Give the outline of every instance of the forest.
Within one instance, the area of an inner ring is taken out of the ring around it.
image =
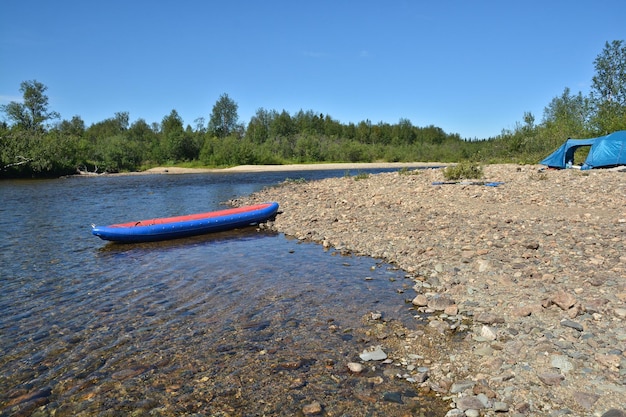
[[[131,123],[128,112],[120,111],[108,119],[86,126],[80,115],[61,121],[59,114],[49,108],[46,85],[36,80],[23,81],[19,87],[24,100],[0,106],[4,118],[0,125],[0,178],[42,178],[85,173],[106,173],[140,171],[156,166],[225,167],[246,164],[266,165],[272,164],[336,162],[453,162],[534,164],[559,146],[565,139],[593,137],[626,129],[626,44],[618,40],[606,43],[594,62],[595,74],[592,79],[589,94],[574,93],[567,87],[545,107],[541,120],[537,121],[532,113],[526,111],[512,129],[505,129],[495,137],[469,140],[435,126],[414,126],[410,120],[400,118],[396,124],[366,121],[342,124],[330,115],[311,110],[301,110],[294,114],[261,108],[245,123],[239,121],[237,103],[225,93],[217,99],[207,122],[204,118],[195,119],[193,127],[184,123],[175,109],[162,118],[161,123],[148,124],[141,118]]]

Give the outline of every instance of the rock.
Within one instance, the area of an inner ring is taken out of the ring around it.
[[[493,313],[481,312],[476,315],[474,319],[476,322],[484,324],[489,324],[504,323],[505,321],[503,317],[497,316]]]
[[[472,388],[477,384],[473,381],[469,380],[464,380],[466,381],[458,381],[453,383],[450,389],[450,393],[459,393],[467,390]]]
[[[455,304],[451,304],[453,305],[447,306],[444,310],[444,314],[446,314],[450,316],[454,316],[457,315],[459,310],[457,305]]]
[[[435,296],[431,297],[428,301],[427,306],[432,309],[438,311],[443,311],[448,307],[455,304],[455,303],[449,296],[445,295],[436,294]]]
[[[498,412],[508,412],[509,410],[509,405],[506,403],[501,401],[497,401],[493,403],[493,411]]]
[[[457,398],[455,405],[459,410],[465,411],[469,409],[478,410],[484,409],[485,407],[482,401],[476,396],[467,396],[465,397]]]
[[[560,322],[561,326],[571,328],[581,332],[584,330],[582,325],[581,324],[571,320],[563,320]]]
[[[398,392],[385,392],[383,395],[383,400],[389,402],[400,404],[404,404],[403,400],[402,399],[402,394]]]
[[[494,341],[497,337],[497,333],[495,329],[491,327],[484,325],[481,329],[480,335],[487,340]]]
[[[621,359],[619,355],[613,354],[595,354],[595,360],[602,365],[607,368],[611,369],[616,370],[620,367]]]
[[[552,355],[551,358],[551,362],[550,362],[552,367],[560,369],[562,372],[566,373],[574,369],[574,367],[572,363],[568,360],[567,356],[561,355]]]
[[[360,373],[364,370],[364,366],[361,364],[359,363],[351,362],[347,364],[348,369],[352,372],[355,373]]]
[[[590,410],[600,397],[600,396],[596,394],[583,392],[575,391],[572,395],[578,405],[588,410]]]
[[[542,373],[537,375],[540,380],[540,381],[546,385],[553,386],[558,386],[565,379],[563,375],[559,373]]]
[[[555,304],[559,306],[563,310],[567,310],[572,307],[576,304],[576,298],[571,294],[564,291],[559,291],[552,296],[551,301]]]
[[[603,413],[601,417],[626,417],[626,412],[621,410],[615,409],[611,409],[604,413]]]
[[[423,307],[428,305],[428,300],[426,296],[422,294],[418,294],[412,301],[412,304],[416,306]]]
[[[387,354],[381,349],[383,348],[379,345],[365,350],[358,356],[364,361],[381,361],[387,359]]]
[[[321,413],[322,411],[322,407],[320,403],[317,401],[316,401],[304,406],[302,409],[302,413],[305,415],[316,415]]]

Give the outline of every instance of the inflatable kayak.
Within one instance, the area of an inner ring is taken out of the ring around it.
[[[136,221],[105,226],[92,225],[92,234],[106,240],[120,242],[134,243],[174,239],[250,226],[266,221],[276,215],[279,205],[275,202],[266,203],[204,213]]]

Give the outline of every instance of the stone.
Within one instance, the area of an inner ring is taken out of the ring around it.
[[[586,409],[590,410],[600,397],[599,395],[585,392],[575,391],[572,395],[577,404]]]
[[[537,375],[540,381],[546,385],[553,386],[558,386],[565,379],[563,375],[559,373],[542,373]]]
[[[321,413],[322,412],[322,408],[321,404],[317,401],[315,401],[311,403],[306,405],[302,408],[302,413],[305,415],[316,415]]]
[[[505,402],[499,401],[495,401],[493,404],[493,411],[498,412],[508,412],[509,410],[509,405]]]
[[[412,301],[412,304],[416,306],[423,307],[428,305],[428,300],[426,296],[422,294],[418,294]]]
[[[348,369],[352,372],[355,373],[360,373],[364,370],[364,366],[361,364],[359,363],[351,362],[347,364]]]
[[[619,355],[615,354],[595,354],[595,360],[602,365],[607,368],[616,370],[620,367],[621,359]]]
[[[563,355],[552,355],[551,358],[550,363],[552,367],[560,369],[562,372],[566,373],[574,369],[574,368],[573,364],[569,361],[567,356]]]
[[[364,361],[381,361],[387,359],[387,354],[383,351],[381,346],[379,345],[372,348],[364,350],[359,356]]]
[[[481,337],[485,338],[486,340],[495,341],[497,337],[497,333],[495,329],[489,326],[483,325],[480,332]]]
[[[400,404],[404,404],[403,400],[402,399],[402,394],[399,392],[385,392],[383,395],[383,400],[389,402]]]
[[[574,329],[580,332],[584,330],[583,326],[579,323],[571,320],[565,319],[567,320],[563,320],[560,322],[561,326]]]
[[[459,393],[467,390],[472,388],[477,384],[473,381],[469,380],[465,380],[463,381],[458,381],[453,383],[450,389],[450,393]]]
[[[432,309],[438,311],[442,311],[455,303],[449,296],[445,295],[436,294],[428,300],[427,306]]]
[[[444,314],[446,314],[450,316],[454,316],[458,314],[459,309],[457,305],[455,304],[451,304],[453,305],[447,306],[444,310]]]
[[[455,404],[457,408],[463,411],[470,410],[468,409],[479,410],[484,409],[485,407],[482,401],[476,396],[471,396],[461,397],[456,399],[456,403]]]
[[[559,291],[552,296],[551,301],[555,304],[559,306],[563,310],[567,310],[572,307],[576,304],[576,298],[571,294],[564,291]]]
[[[497,316],[495,314],[486,312],[481,312],[476,315],[474,319],[476,322],[484,324],[489,324],[504,323],[505,321],[503,317]]]
[[[626,412],[621,410],[615,409],[611,409],[603,413],[601,417],[626,417]]]

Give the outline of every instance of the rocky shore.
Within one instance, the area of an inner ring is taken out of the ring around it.
[[[394,362],[400,370],[389,378],[404,378],[421,392],[435,392],[451,404],[447,416],[626,416],[626,173],[617,171],[541,170],[539,166],[493,165],[484,167],[486,184],[475,182],[444,183],[443,169],[406,170],[390,173],[328,179],[314,182],[290,181],[233,202],[239,204],[278,200],[281,208],[277,218],[263,226],[303,240],[321,243],[325,248],[383,259],[406,271],[410,285],[401,288],[417,319],[427,321],[428,325],[412,329],[397,329],[374,312],[363,318],[371,343],[372,355],[361,354],[362,363],[345,364],[354,373],[379,361]]]

